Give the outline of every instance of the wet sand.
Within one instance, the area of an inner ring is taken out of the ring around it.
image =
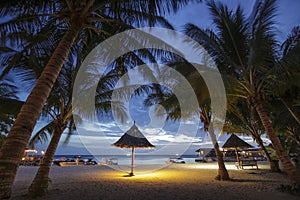
[[[237,170],[233,163],[225,163],[232,181],[218,181],[213,178],[217,175],[217,163],[196,163],[194,164],[172,164],[158,170],[150,171],[145,171],[137,166],[135,176],[129,177],[127,171],[120,171],[116,169],[127,169],[130,171],[129,167],[123,167],[117,166],[113,169],[107,166],[70,166],[66,167],[52,166],[50,176],[52,181],[49,186],[49,190],[46,196],[36,199],[61,199],[65,200],[84,199],[123,199],[127,200],[132,199],[150,200],[169,199],[175,200],[184,199],[199,199],[212,200],[217,199],[228,200],[236,199],[243,200],[266,199],[279,200],[286,199],[293,200],[299,199],[299,196],[295,196],[286,193],[280,192],[276,189],[282,184],[288,184],[287,176],[283,173],[273,173],[269,172],[268,166],[264,163],[259,164],[259,170],[250,167],[243,170]],[[25,195],[38,167],[25,167],[23,166],[19,168],[13,189],[13,193],[11,199],[26,199]],[[155,169],[160,168],[156,166]]]

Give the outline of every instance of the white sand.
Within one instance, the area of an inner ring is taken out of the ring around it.
[[[288,180],[286,175],[282,173],[272,173],[268,171],[267,165],[259,165],[259,170],[248,168],[245,170],[236,170],[234,163],[227,163],[226,166],[233,181],[218,181],[213,179],[217,173],[217,163],[210,164],[198,163],[196,164],[173,164],[159,170],[145,173],[137,166],[136,175],[132,177],[126,177],[127,173],[115,170],[105,166],[75,166],[65,167],[53,166],[51,170],[50,177],[53,181],[50,185],[48,194],[40,199],[62,199],[66,200],[83,199],[140,199],[145,200],[149,199],[153,200],[164,199],[206,199],[238,200],[249,199],[265,199],[280,200],[284,199],[295,200],[300,197],[277,191],[276,188],[282,184],[288,184]],[[24,197],[37,169],[37,167],[20,167],[14,185],[12,199],[27,199]]]

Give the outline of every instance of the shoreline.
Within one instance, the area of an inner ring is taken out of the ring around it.
[[[67,167],[52,166],[50,173],[51,181],[47,195],[37,199],[112,199],[216,199],[250,199],[268,199],[279,200],[284,199],[295,200],[300,198],[287,193],[279,192],[276,188],[283,184],[288,184],[287,176],[283,173],[274,173],[270,172],[267,165],[263,164],[259,164],[259,170],[249,168],[242,170],[238,170],[231,165],[234,163],[225,163],[232,181],[218,181],[213,178],[217,175],[217,163],[199,163],[194,164],[171,164],[160,169],[146,172],[137,168],[135,176],[127,177],[129,171],[119,171],[108,166],[65,166]],[[25,195],[30,184],[38,168],[34,166],[21,166],[18,171],[14,185],[11,199],[26,199]],[[158,166],[150,166],[154,168]]]

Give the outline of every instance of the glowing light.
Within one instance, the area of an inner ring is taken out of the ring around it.
[[[192,164],[186,165],[186,168],[199,169],[218,169],[218,164],[216,163],[202,163],[198,164]],[[226,169],[235,170],[237,170],[237,167],[236,169],[235,163],[225,163]]]

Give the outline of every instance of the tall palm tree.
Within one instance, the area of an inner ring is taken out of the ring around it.
[[[44,108],[46,115],[50,115],[52,119],[49,123],[34,135],[30,142],[30,146],[37,141],[44,140],[48,138],[46,133],[52,135],[52,137],[45,154],[42,162],[29,189],[28,194],[31,197],[40,196],[44,195],[47,190],[49,181],[49,173],[53,157],[63,132],[68,129],[67,137],[64,143],[67,143],[75,129],[74,118],[81,120],[78,115],[74,116],[73,110],[76,109],[71,103],[72,91],[73,82],[84,59],[91,50],[106,38],[93,37],[86,39],[86,43],[89,43],[88,48],[82,50],[79,43],[74,44],[74,54],[77,55],[68,59],[57,80]],[[126,112],[122,108],[122,101],[116,101],[111,98],[113,92],[125,100],[125,98],[129,98],[132,93],[138,94],[147,92],[152,86],[143,86],[135,90],[136,87],[126,86],[118,88],[115,86],[120,78],[131,68],[137,65],[146,64],[143,60],[148,59],[155,62],[155,58],[152,54],[156,52],[144,49],[138,51],[130,52],[118,58],[107,68],[111,69],[103,75],[98,83],[98,85],[95,98],[96,103],[95,106],[98,117],[105,115],[110,114],[111,110],[111,104],[118,104],[119,108],[116,116],[122,120],[126,119]],[[90,79],[94,80],[100,75],[98,73],[91,75]],[[113,35],[115,30],[106,30],[106,32]],[[84,114],[88,115],[92,114],[88,108]],[[87,79],[85,84],[89,85],[89,79]],[[75,62],[77,63],[75,69],[73,66]],[[76,61],[72,59],[75,57]],[[120,28],[123,28],[120,24]]]
[[[211,1],[208,4],[213,21],[216,26],[216,30],[204,30],[192,24],[185,25],[185,33],[201,44],[208,51],[222,73],[230,76],[238,81],[239,86],[236,90],[236,94],[250,103],[255,109],[264,127],[264,128],[272,143],[292,184],[299,184],[300,176],[299,172],[296,167],[292,164],[277,135],[272,124],[269,113],[265,105],[267,94],[266,82],[270,81],[270,76],[277,60],[276,55],[276,44],[275,35],[273,29],[274,21],[274,17],[276,13],[276,1],[270,0],[257,1],[253,9],[253,13],[246,19],[242,9],[239,5],[236,10],[232,11],[225,5]]]
[[[17,30],[19,27],[29,30],[25,19],[35,22],[39,22],[41,18],[47,18],[48,21],[58,25],[57,28],[65,33],[54,51],[32,91],[28,97],[7,137],[0,153],[0,164],[2,169],[0,173],[1,177],[0,191],[0,198],[8,198],[11,194],[11,190],[18,166],[18,164],[38,118],[65,61],[75,41],[82,36],[83,31],[90,30],[97,32],[101,32],[103,26],[108,26],[112,28],[120,23],[140,25],[154,25],[158,23],[166,23],[161,16],[166,13],[172,12],[178,10],[181,6],[185,5],[190,1],[186,0],[173,1],[169,0],[136,1],[132,0],[128,1],[99,1],[95,0],[77,1],[66,0],[64,1],[27,1],[21,4],[13,2],[1,2],[2,10],[1,14],[15,16],[11,21],[4,24],[1,34],[5,35],[6,30],[11,31]],[[20,22],[25,22],[23,27]]]
[[[42,161],[31,185],[30,185],[28,193],[29,197],[43,196],[47,192],[49,181],[49,174],[53,158],[62,135],[65,130],[68,130],[68,132],[65,143],[67,143],[72,134],[76,129],[74,121],[74,117],[80,118],[78,116],[74,116],[72,101],[72,86],[81,63],[79,58],[78,63],[76,68],[73,68],[73,62],[63,68],[58,79],[44,108],[44,113],[52,118],[52,120],[38,131],[30,140],[30,145],[32,145],[38,141],[44,141],[48,139],[47,135],[52,135],[51,140],[48,146]],[[117,69],[108,73],[100,79],[99,85],[96,96],[96,109],[99,117],[111,111],[111,103],[117,104],[110,99],[112,92],[118,92],[118,89],[113,87],[120,73],[116,73]],[[126,115],[124,110],[119,110],[117,117],[123,118]],[[81,55],[77,57],[83,57]]]
[[[47,190],[49,182],[49,173],[54,154],[56,150],[61,137],[64,131],[68,128],[68,134],[65,143],[67,143],[72,134],[76,129],[74,122],[74,117],[80,118],[78,115],[74,116],[73,109],[74,109],[71,101],[72,93],[72,86],[75,76],[71,69],[67,68],[62,70],[57,82],[58,87],[54,87],[45,107],[44,108],[45,112],[49,114],[53,119],[34,135],[30,141],[30,145],[32,145],[38,141],[42,141],[47,140],[47,134],[53,135],[52,137],[42,161],[33,181],[29,189],[28,196],[30,197],[43,196]],[[127,116],[125,110],[122,109],[122,102],[118,101],[118,102],[112,100],[111,97],[113,92],[117,92],[119,96],[125,99],[134,92],[135,88],[125,87],[118,88],[114,87],[118,79],[122,75],[119,71],[120,66],[109,72],[100,79],[95,98],[96,100],[95,105],[97,112],[97,116],[100,117],[104,115],[107,117],[107,114],[111,112],[111,104],[117,105],[118,103],[119,107],[116,118],[125,119]],[[144,93],[147,88],[138,89],[139,92]],[[123,62],[121,68],[125,65],[129,65],[129,63]],[[127,59],[130,60],[130,65],[132,65],[133,60]],[[64,77],[61,83],[60,81],[60,77]],[[88,110],[86,115],[89,115]]]
[[[230,178],[227,169],[226,169],[224,161],[222,152],[220,150],[219,144],[216,137],[215,132],[212,127],[214,126],[210,126],[211,120],[211,115],[209,110],[207,107],[207,105],[200,106],[201,108],[200,114],[200,118],[204,125],[204,131],[207,131],[209,134],[213,145],[217,160],[218,164],[218,175],[216,178],[220,180],[230,180]]]
[[[158,90],[158,93],[149,94],[145,102],[145,106],[150,106],[154,104],[161,104],[166,109],[167,113],[167,119],[176,120],[183,118],[188,118],[194,114],[198,114],[200,116],[200,120],[204,126],[204,131],[209,133],[217,157],[218,167],[218,174],[215,179],[222,180],[230,180],[229,175],[224,163],[223,156],[220,150],[218,142],[212,124],[211,124],[214,120],[211,119],[210,98],[209,92],[203,79],[188,62],[183,59],[176,57],[177,61],[177,62],[173,61],[175,60],[167,61],[168,65],[175,69],[183,75],[188,80],[196,94],[199,106],[199,109],[191,111],[190,110],[184,111],[181,110],[180,105],[177,99],[175,94],[168,90],[164,89]],[[186,100],[185,104],[189,104],[189,99],[188,94],[184,95]],[[203,72],[202,76],[205,76],[205,72]],[[209,71],[208,74],[213,72]]]
[[[55,153],[61,137],[64,131],[68,128],[70,134],[74,131],[75,127],[73,122],[72,107],[71,100],[72,102],[72,88],[74,72],[72,65],[69,65],[64,67],[60,74],[48,99],[43,109],[43,115],[50,116],[51,120],[34,135],[31,139],[29,145],[33,144],[38,140],[47,140],[47,134],[52,135],[51,140],[48,146],[42,161],[29,189],[29,196],[33,197],[37,196],[42,195],[47,191],[49,180],[49,176],[50,168],[52,164],[53,157]]]
[[[76,49],[73,54],[76,54],[76,61],[72,59],[72,57],[67,60],[54,86],[43,110],[46,115],[53,119],[38,131],[30,140],[30,145],[33,145],[35,142],[48,139],[47,135],[50,134],[52,137],[44,156],[42,162],[28,191],[28,196],[33,197],[44,195],[47,190],[49,181],[49,173],[53,157],[63,132],[67,129],[68,131],[67,137],[64,143],[67,143],[75,129],[74,117],[80,120],[79,116],[73,116],[74,105],[72,105],[72,88],[78,70],[89,51],[88,49],[92,49],[99,43],[103,41],[103,38],[97,38],[95,37],[85,41],[90,43],[86,49],[82,51],[78,43],[74,45]],[[96,103],[95,106],[99,117],[108,113],[111,112],[111,104],[118,104],[123,103],[114,101],[111,98],[113,91],[124,98],[128,97],[133,92],[134,88],[128,87],[116,88],[115,85],[117,84],[119,77],[121,77],[134,65],[144,64],[140,57],[146,57],[153,60],[154,58],[150,51],[144,50],[141,52],[131,52],[117,59],[110,65],[111,70],[105,73],[100,79],[96,93],[95,99]],[[126,119],[126,114],[121,105],[116,117],[122,119]],[[88,109],[84,115],[90,115],[89,110]],[[92,78],[93,80],[100,75],[96,74]],[[113,34],[111,29],[105,32]],[[137,91],[144,92],[145,87]],[[76,62],[76,67],[72,66]]]

